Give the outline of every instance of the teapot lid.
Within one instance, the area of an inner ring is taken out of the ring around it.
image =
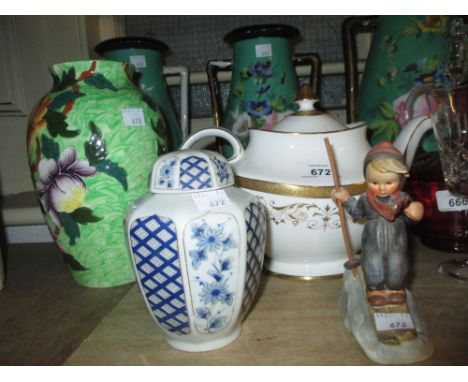
[[[153,193],[184,193],[216,190],[234,185],[234,176],[231,167],[225,158],[220,154],[216,152],[207,150],[196,150],[186,149],[173,152],[160,156],[153,166],[150,184],[150,191]]]
[[[273,127],[272,131],[281,132],[310,133],[324,133],[343,130],[347,127],[336,119],[320,110],[316,109],[314,105],[318,102],[318,98],[314,93],[309,85],[303,85],[295,102],[298,106],[298,110],[294,113],[286,117]]]

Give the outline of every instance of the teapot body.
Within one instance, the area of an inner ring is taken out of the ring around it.
[[[258,197],[266,208],[267,228],[265,266],[269,271],[279,274],[304,278],[338,275],[343,273],[347,254],[343,240],[338,209],[330,197],[333,186],[333,179],[324,141],[327,136],[333,146],[340,176],[340,183],[354,195],[359,195],[365,191],[365,186],[362,168],[363,159],[370,148],[365,138],[367,125],[360,123],[339,130],[326,133],[308,133],[280,132],[257,129],[250,129],[249,134],[249,145],[230,160],[238,186]],[[236,139],[228,131],[218,128],[202,130],[190,137],[182,147],[188,147],[197,139],[216,136],[229,140]],[[360,248],[363,224],[349,220],[348,225],[353,249],[356,253]]]
[[[359,195],[365,191],[362,163],[369,147],[365,138],[366,129],[364,124],[357,124],[339,131],[326,133],[285,133],[260,130],[251,130],[249,145],[242,160],[232,164],[238,185],[259,197],[266,209],[268,229],[265,263],[266,269],[277,274],[307,278],[340,275],[344,270],[343,265],[347,259],[346,247],[343,240],[340,220],[337,205],[329,198],[333,187],[333,179],[323,139],[327,136],[333,146],[340,176],[340,183],[354,195]],[[348,217],[348,226],[353,252],[359,252],[363,225],[359,222],[354,222]]]

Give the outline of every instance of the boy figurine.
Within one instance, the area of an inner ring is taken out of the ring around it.
[[[340,200],[349,214],[354,218],[366,217],[362,238],[362,248],[361,263],[367,288],[366,293],[368,301],[371,306],[381,306],[389,304],[403,304],[406,300],[404,285],[408,270],[406,222],[416,222],[422,219],[424,211],[423,206],[420,202],[411,201],[407,194],[399,190],[403,176],[409,176],[402,153],[386,140],[371,148],[364,159],[364,173],[368,191],[357,199],[351,196],[345,188],[332,192],[332,198]]]

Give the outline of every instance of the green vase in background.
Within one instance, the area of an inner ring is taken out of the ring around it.
[[[294,27],[278,24],[268,24],[240,28],[230,32],[225,36],[224,41],[233,46],[232,74],[228,99],[224,115],[223,127],[231,131],[246,145],[248,141],[248,128],[270,129],[278,122],[293,111],[295,107],[294,101],[297,95],[298,81],[293,63],[293,42],[299,35],[299,31]],[[232,147],[223,147],[224,155],[229,155]]]
[[[369,139],[372,145],[384,140],[393,140],[408,121],[407,114],[406,101],[411,91],[423,84],[443,84],[447,81],[444,70],[449,24],[449,16],[382,16],[376,31],[373,36],[371,45],[359,90],[359,96],[357,108],[358,119],[368,122]],[[412,117],[429,115],[429,107],[422,97],[415,103],[412,112]],[[437,147],[433,134],[429,133],[421,142],[422,149],[426,152],[437,152]]]
[[[71,62],[53,65],[50,69],[53,79],[53,89],[40,100],[30,115],[27,134],[28,157],[32,178],[44,217],[51,233],[77,283],[89,287],[111,287],[133,282],[135,277],[128,252],[123,223],[129,204],[146,193],[149,174],[156,158],[167,150],[163,135],[166,127],[160,113],[131,80],[134,70],[130,65],[116,61],[98,60]]]
[[[169,49],[167,45],[163,42],[155,39],[144,37],[119,37],[103,41],[95,47],[95,51],[106,59],[126,62],[134,66],[139,77],[138,84],[143,91],[161,108],[168,130],[168,143],[169,151],[177,150],[181,144],[186,139],[188,132],[188,69],[182,66],[174,67],[167,67],[163,66],[163,56]],[[169,93],[164,75],[174,75],[176,74],[180,75],[180,108],[180,124],[177,118]]]
[[[425,85],[446,87],[450,85],[446,69],[449,50],[451,41],[450,28],[452,17],[444,16],[382,16],[380,23],[373,37],[364,73],[359,90],[358,109],[358,118],[369,122],[369,138],[372,145],[384,139],[392,140],[411,118],[431,115],[429,100],[421,90]],[[447,190],[442,172],[438,148],[433,132],[429,131],[422,139],[411,169],[411,176],[406,183],[405,190],[416,200],[420,201],[424,206],[424,218],[414,229],[423,244],[434,249],[450,252],[467,252],[466,217],[465,211],[440,211],[437,200],[437,192]]]

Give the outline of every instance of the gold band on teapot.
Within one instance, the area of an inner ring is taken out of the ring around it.
[[[316,186],[296,185],[292,185],[272,182],[236,176],[236,185],[242,188],[266,193],[289,196],[312,198],[330,198],[331,191],[333,190],[334,186]],[[366,189],[366,185],[364,181],[359,183],[349,184],[343,185],[351,195],[356,195],[364,193]]]

